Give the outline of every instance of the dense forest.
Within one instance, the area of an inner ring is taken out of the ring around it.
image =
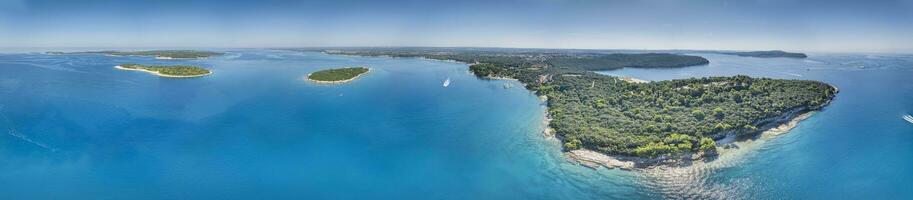
[[[196,66],[187,66],[183,65],[167,66],[161,66],[157,65],[149,66],[138,64],[121,64],[120,67],[128,69],[136,69],[157,72],[163,75],[178,76],[199,76],[208,74],[212,71]]]
[[[563,137],[567,149],[585,148],[607,153],[648,157],[713,149],[713,140],[722,138],[727,133],[750,135],[758,133],[758,128],[771,123],[770,119],[816,109],[830,100],[836,91],[827,84],[813,81],[779,80],[743,76],[699,78],[655,82],[639,84],[620,81],[615,78],[591,73],[580,76],[556,76],[550,82],[539,87],[539,91],[549,96],[549,115],[554,119],[550,125]]]
[[[697,56],[680,55],[664,53],[624,54],[615,53],[617,54],[612,54],[578,57],[558,57],[547,60],[547,63],[554,67],[592,71],[612,70],[626,67],[637,68],[667,68],[682,67],[709,64],[707,59]]]
[[[481,77],[499,77],[516,78],[532,91],[548,97],[548,115],[553,119],[550,125],[561,139],[566,150],[585,148],[613,155],[624,155],[651,158],[700,152],[715,151],[715,141],[729,134],[745,136],[758,134],[762,126],[778,122],[772,119],[780,117],[790,117],[799,113],[817,109],[827,104],[835,95],[836,89],[824,83],[813,81],[754,78],[744,76],[699,78],[641,83],[632,83],[613,77],[598,74],[590,71],[614,69],[625,67],[682,67],[707,64],[707,59],[695,56],[650,53],[640,54],[599,54],[567,52],[561,53],[486,51],[474,50],[406,49],[361,49],[326,51],[333,54],[405,57],[423,57],[433,59],[452,60],[470,63],[470,71]]]
[[[351,67],[347,68],[329,69],[315,72],[308,75],[308,79],[318,81],[343,81],[352,79],[362,74],[366,73],[370,70],[365,67]]]

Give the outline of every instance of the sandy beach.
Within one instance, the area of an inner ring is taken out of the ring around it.
[[[631,83],[649,83],[650,81],[639,79],[631,77],[618,77],[620,80]]]

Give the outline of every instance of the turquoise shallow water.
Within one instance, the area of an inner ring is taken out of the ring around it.
[[[814,55],[808,60],[747,58],[706,54],[712,65],[668,70],[622,70],[605,72],[654,80],[699,76],[744,74],[770,77],[822,80],[841,87],[836,102],[789,133],[764,143],[744,156],[686,170],[654,170],[648,171],[592,170],[565,162],[555,141],[541,136],[542,102],[513,81],[476,79],[464,64],[409,58],[400,59],[336,56],[313,53],[261,50],[232,50],[225,56],[193,61],[158,61],[150,58],[85,55],[0,54],[0,164],[0,192],[8,199],[361,199],[625,199],[708,197],[712,198],[789,199],[822,198],[913,198],[913,158],[913,125],[899,119],[903,113],[913,113],[913,59],[904,56]],[[213,69],[214,75],[194,79],[165,79],[138,72],[114,70],[113,65],[126,62],[199,64]],[[320,69],[355,65],[371,66],[372,72],[351,83],[339,85],[315,85],[304,80],[303,75]],[[449,87],[441,87],[445,78],[453,80]],[[504,83],[515,85],[505,90]]]

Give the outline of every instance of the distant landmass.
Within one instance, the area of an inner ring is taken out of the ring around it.
[[[627,54],[615,53],[615,54],[580,56],[567,56],[550,58],[545,62],[550,65],[561,68],[569,68],[592,71],[598,71],[619,69],[627,67],[634,68],[669,68],[684,67],[709,64],[709,60],[702,57],[664,53]]]
[[[94,51],[72,52],[62,52],[56,51],[46,52],[49,54],[61,55],[72,54],[102,54],[116,56],[153,56],[157,59],[200,59],[209,57],[214,56],[224,55],[224,53],[218,52],[207,51],[187,50],[153,50],[151,51]]]
[[[601,75],[591,71],[619,69],[625,67],[659,68],[666,67],[684,67],[708,64],[708,60],[702,57],[667,53],[642,53],[630,54],[604,53],[582,50],[444,48],[348,48],[323,50],[330,54],[369,56],[420,57],[469,63],[471,72],[480,77],[516,79],[547,100],[549,123],[555,134],[562,142],[565,150],[573,153],[575,159],[582,160],[593,151],[642,165],[688,160],[715,155],[717,148],[715,141],[729,136],[738,137],[751,136],[784,124],[794,124],[809,112],[819,109],[828,104],[837,92],[836,88],[822,82],[802,80],[783,80],[742,76],[699,78],[651,82]],[[789,54],[775,52],[753,53],[743,52],[743,56],[793,56]],[[301,49],[308,52],[315,49]]]
[[[748,57],[771,58],[807,58],[807,55],[803,53],[796,53],[788,52],[777,50],[773,50],[771,51],[758,51],[736,52],[715,52],[715,53],[731,55],[743,56]]]

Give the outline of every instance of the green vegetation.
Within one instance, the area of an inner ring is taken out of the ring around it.
[[[526,88],[548,97],[548,115],[553,119],[550,125],[562,140],[566,151],[583,148],[613,155],[624,155],[648,158],[682,155],[699,152],[712,153],[716,150],[714,140],[723,138],[728,134],[743,136],[757,135],[760,127],[783,122],[780,118],[788,118],[806,111],[818,109],[827,104],[835,95],[836,89],[824,83],[814,81],[755,78],[744,76],[698,78],[640,83],[630,83],[614,77],[597,74],[590,70],[605,70],[626,67],[681,67],[706,64],[707,60],[699,57],[670,54],[603,54],[588,52],[554,52],[543,50],[518,50],[513,52],[502,50],[450,49],[357,49],[347,50],[327,51],[334,54],[403,57],[418,56],[435,59],[460,61],[470,63],[470,71],[481,77],[505,77],[514,78],[525,84]]]
[[[222,55],[225,53],[207,51],[185,50],[156,50],[152,51],[96,51],[74,52],[46,52],[49,54],[101,54],[121,56],[152,56],[165,58],[180,59],[195,59],[206,58],[212,56],[217,56]]]
[[[611,154],[647,157],[711,150],[712,139],[720,139],[728,133],[744,136],[757,134],[759,127],[773,123],[770,119],[797,114],[805,111],[817,109],[834,97],[835,89],[826,84],[814,81],[778,80],[763,78],[751,78],[746,76],[699,78],[655,82],[638,84],[619,81],[615,78],[587,72],[584,76],[555,76],[550,82],[537,86],[539,92],[543,91],[549,98],[549,114],[553,119],[551,126],[567,141],[581,141],[576,146]],[[543,86],[549,86],[544,91]]]
[[[661,53],[649,53],[645,54],[614,54],[580,57],[560,57],[547,60],[548,64],[556,67],[576,69],[591,71],[599,71],[619,69],[624,67],[639,68],[666,68],[683,67],[710,64],[707,59],[697,56],[692,56]]]
[[[211,73],[211,71],[200,67],[194,66],[177,65],[173,66],[147,66],[139,64],[122,64],[118,67],[128,70],[138,70],[152,72],[156,73],[160,75],[171,77],[194,77],[207,75]]]
[[[772,58],[782,57],[791,58],[807,58],[807,55],[802,53],[794,53],[777,50],[770,51],[760,51],[738,52],[721,52],[719,53],[724,54],[742,56],[749,57]]]
[[[370,70],[365,67],[351,67],[349,68],[343,68],[331,69],[323,70],[312,73],[308,75],[308,79],[315,81],[324,82],[342,82],[352,80],[363,74],[368,72]]]

